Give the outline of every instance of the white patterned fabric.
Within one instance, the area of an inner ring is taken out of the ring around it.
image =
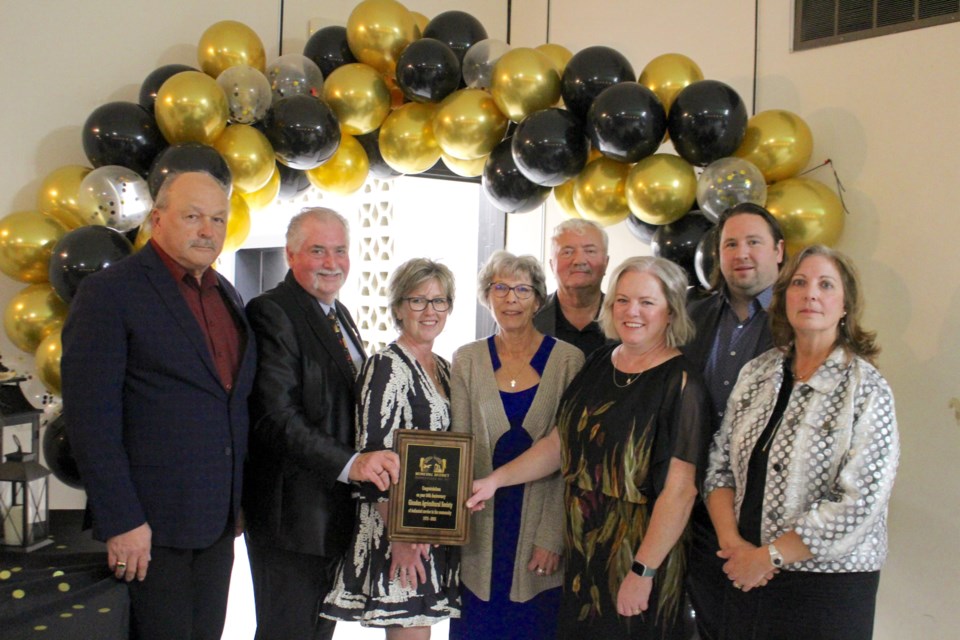
[[[770,446],[761,518],[761,540],[766,545],[791,530],[796,532],[814,555],[811,559],[789,565],[788,570],[820,572],[855,572],[880,570],[887,553],[887,508],[899,459],[899,443],[893,396],[889,387],[876,368],[860,357],[850,357],[838,347],[807,382],[796,382],[779,427]],[[723,423],[712,445],[705,493],[724,487],[735,490],[735,510],[739,520],[751,454],[772,413],[783,377],[784,354],[775,348],[746,364],[728,401]]]

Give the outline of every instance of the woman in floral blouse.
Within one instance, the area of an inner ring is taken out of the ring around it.
[[[770,314],[775,348],[754,360],[743,369],[728,402],[724,420],[713,445],[706,482],[707,506],[717,531],[725,571],[732,584],[725,601],[724,638],[841,638],[845,640],[871,637],[879,573],[887,552],[887,509],[899,456],[899,443],[891,389],[871,362],[878,352],[873,335],[860,327],[862,300],[856,271],[846,256],[818,244],[804,249],[787,264],[775,285]]]

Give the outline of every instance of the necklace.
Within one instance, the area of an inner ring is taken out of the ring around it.
[[[627,388],[643,374],[645,370],[630,374],[626,374],[626,383],[622,384],[618,381],[617,376],[618,372],[617,363],[618,350],[613,353],[613,382],[616,387],[621,388]]]
[[[517,385],[517,380],[526,369],[528,363],[524,358],[525,352],[520,354],[520,364],[518,368],[511,370],[502,357],[508,353],[501,338],[498,352],[500,355],[501,367],[510,378],[509,385],[511,389],[515,389]],[[495,338],[495,343],[498,341]]]
[[[819,368],[826,359],[816,361],[813,367],[810,368],[807,373],[801,374],[796,362],[794,359],[794,380],[800,382],[806,382]]]

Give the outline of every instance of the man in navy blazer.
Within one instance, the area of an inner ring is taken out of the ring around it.
[[[153,240],[138,253],[84,279],[71,306],[63,331],[62,388],[69,437],[87,494],[96,538],[106,541],[109,567],[130,584],[132,634],[138,638],[220,638],[225,616],[235,533],[240,523],[241,490],[248,435],[248,398],[255,373],[255,344],[238,295],[229,282],[210,268],[223,247],[229,210],[227,187],[205,172],[189,172],[169,176],[158,193],[151,217]]]

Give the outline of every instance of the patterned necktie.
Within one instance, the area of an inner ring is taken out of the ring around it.
[[[343,350],[351,371],[355,378],[357,375],[357,369],[349,349],[346,344],[345,339],[340,327],[337,317],[335,308],[331,307],[326,316],[330,322]]]

